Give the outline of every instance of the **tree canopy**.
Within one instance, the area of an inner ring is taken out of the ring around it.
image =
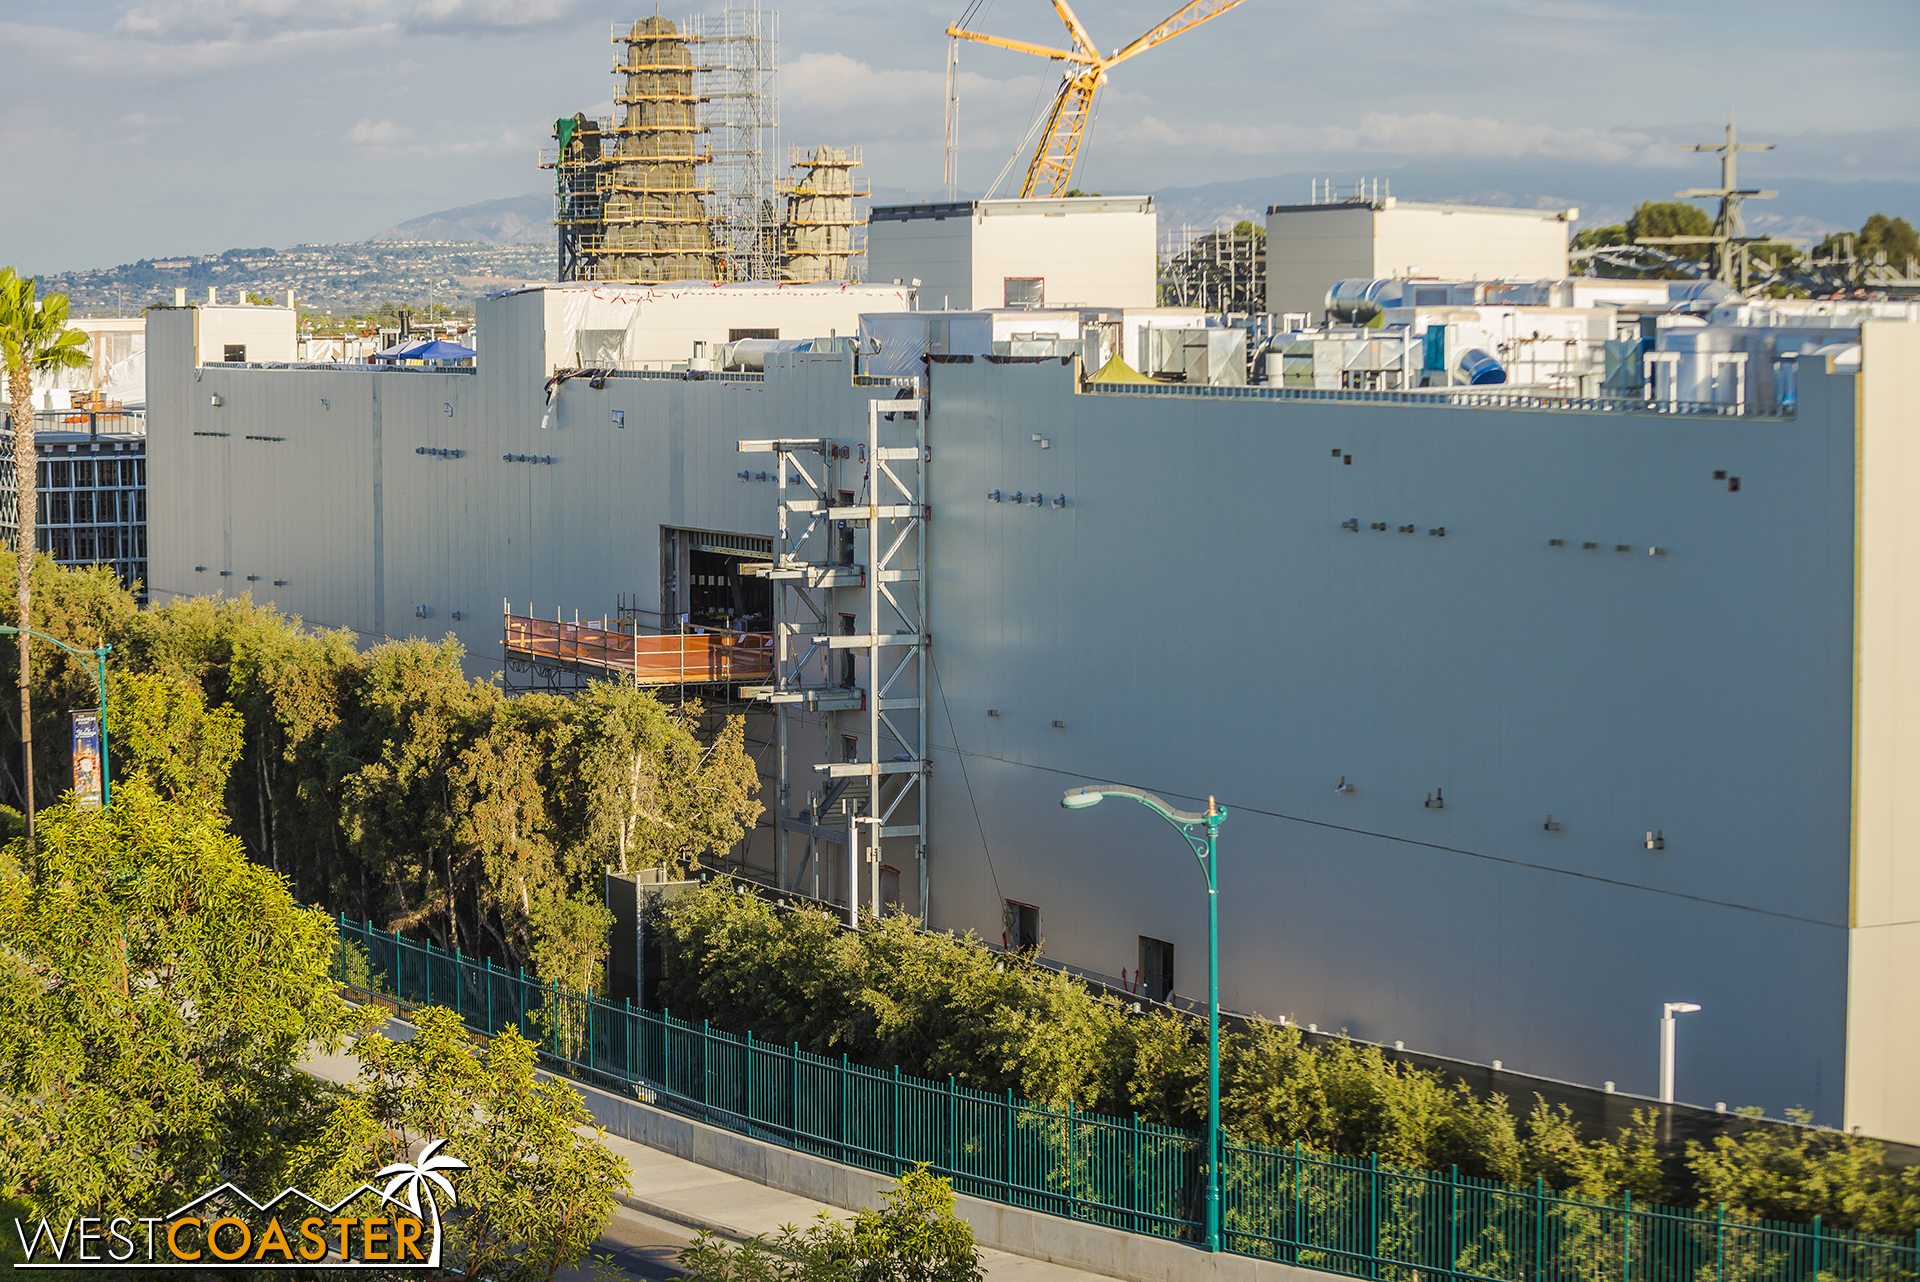
[[[602,870],[691,865],[732,848],[759,819],[759,781],[738,716],[710,725],[699,703],[674,708],[630,684],[598,683],[574,699],[538,693],[509,699],[494,683],[466,678],[458,644],[409,639],[358,649],[348,633],[320,631],[249,599],[193,598],[142,612],[106,568],[67,570],[40,556],[34,566],[33,626],[79,647],[112,644],[110,724],[115,780],[133,774],[176,800],[196,796],[225,811],[232,832],[256,860],[288,878],[296,897],[409,933],[585,990],[598,983],[609,919],[602,903]],[[67,709],[94,703],[91,669],[52,646],[32,651],[36,738],[61,743]],[[46,753],[36,767],[37,795],[51,799],[68,785],[62,754]],[[19,671],[9,646],[0,652],[0,681]]]
[[[1907,219],[1876,212],[1865,220],[1859,233],[1852,237],[1851,251],[1854,258],[1863,263],[1875,263],[1883,254],[1887,265],[1904,273],[1910,260],[1920,260],[1920,234]],[[1843,233],[1833,233],[1824,238],[1814,250],[1814,258],[1836,257],[1846,250],[1848,237]]]
[[[34,849],[15,841],[0,873],[0,1093],[0,1195],[25,1198],[39,1215],[159,1215],[225,1178],[271,1190],[314,1175],[313,1154],[333,1105],[332,1091],[297,1068],[308,1046],[334,1047],[366,1021],[340,1000],[330,976],[335,933],[326,914],[294,904],[280,879],[249,860],[214,809],[166,799],[138,773],[116,790],[110,809],[77,809],[68,801],[43,810]]]

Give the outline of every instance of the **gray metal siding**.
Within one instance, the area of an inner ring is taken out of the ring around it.
[[[1223,835],[1223,997],[1230,1005],[1528,1071],[1652,1091],[1659,1003],[1699,1000],[1682,1048],[1690,1094],[1838,1115],[1845,984],[1850,792],[1852,437],[1850,388],[1811,389],[1799,421],[1702,421],[1385,406],[1075,395],[1065,370],[977,365],[934,368],[936,654],[968,774],[938,762],[935,922],[998,934],[998,896],[1040,904],[1049,954],[1111,974],[1135,966],[1138,934],[1175,941],[1179,992],[1204,993],[1205,893],[1178,840],[1137,807],[1060,812],[1060,790],[1090,779],[1147,787],[1184,803],[1215,793],[1235,811]],[[1065,511],[985,501],[1035,486],[1070,498]],[[987,869],[965,782],[988,834],[998,886]],[[1744,478],[1737,495],[1711,476],[1722,468]],[[1666,850],[1644,849],[1648,829],[1663,831]]]
[[[1853,584],[1853,403],[1850,377],[1806,375],[1798,420],[1703,420],[1075,393],[1067,368],[981,363],[934,366],[929,469],[933,683],[932,923],[999,939],[1001,898],[1039,904],[1048,954],[1108,974],[1135,967],[1140,934],[1175,943],[1177,992],[1204,993],[1202,881],[1174,836],[1138,807],[1061,812],[1062,789],[1101,779],[1231,806],[1222,853],[1223,998],[1231,1006],[1529,1072],[1652,1091],[1660,1002],[1701,1001],[1681,1036],[1683,1093],[1839,1118],[1846,991]],[[530,293],[486,303],[477,376],[192,369],[157,328],[150,363],[150,556],[156,594],[248,588],[319,624],[462,640],[480,673],[499,662],[499,604],[594,618],[622,591],[658,600],[661,526],[773,534],[774,486],[735,478],[772,463],[735,450],[742,437],[862,437],[870,389],[851,387],[845,357],[796,356],[759,382],[624,378],[564,385],[553,431],[542,433],[544,296]],[[829,724],[795,725],[795,780],[833,748]],[[989,489],[1067,495],[1065,509],[987,503]],[[380,394],[379,521],[375,522],[374,389]],[[553,454],[552,466],[501,462],[502,453]],[[458,461],[414,455],[420,445],[467,450]],[[376,523],[385,595],[374,600]]]

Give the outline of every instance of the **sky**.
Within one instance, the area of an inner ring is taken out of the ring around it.
[[[1776,143],[1775,152],[1742,158],[1742,180],[1771,188],[1808,178],[1884,195],[1886,183],[1920,183],[1920,2],[1905,0],[1459,0],[1247,0],[1226,14],[1115,69],[1083,155],[1078,185],[1114,194],[1315,172],[1344,181],[1410,168],[1430,184],[1449,167],[1525,191],[1536,172],[1598,175],[1660,199],[1679,186],[1714,186],[1718,171],[1676,144],[1716,140],[1730,110],[1746,139]],[[642,10],[583,0],[0,0],[0,170],[17,180],[0,206],[0,261],[51,272],[231,248],[358,240],[413,216],[545,188],[535,160],[559,115],[612,112],[610,25]],[[965,0],[934,7],[903,0],[794,0],[780,7],[782,144],[861,144],[874,187],[932,194],[941,188],[945,27],[960,17]],[[1008,50],[961,46],[961,191],[984,191],[1008,160],[1058,83],[1058,64]],[[1064,42],[1063,27],[1046,0],[985,0],[969,27],[1050,45]],[[1123,45],[1164,17],[1175,1],[1085,0],[1079,17],[1102,47]],[[1272,201],[1307,200],[1305,179],[1288,178]]]

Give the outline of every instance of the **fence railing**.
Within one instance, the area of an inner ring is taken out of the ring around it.
[[[585,672],[590,675],[625,677],[644,685],[738,682],[769,678],[773,671],[772,635],[763,633],[711,632],[638,635],[637,626],[629,621],[570,623],[506,614],[504,647],[509,661]]]
[[[1773,419],[1793,419],[1794,406],[1648,399],[1640,397],[1587,397],[1548,391],[1504,390],[1497,387],[1461,387],[1427,390],[1315,389],[1264,385],[1238,386],[1168,383],[1092,383],[1087,388],[1094,395],[1195,396],[1217,399],[1357,402],[1484,409],[1576,412],[1665,416]]]
[[[1159,1125],[1064,1109],[852,1063],[597,999],[341,918],[334,976],[347,989],[404,1006],[444,1005],[480,1035],[512,1028],[540,1046],[543,1067],[742,1134],[890,1176],[924,1162],[962,1194],[1137,1233],[1197,1242],[1205,1183],[1202,1137]],[[1811,1225],[1731,1220],[1725,1213],[1586,1199],[1546,1189],[1437,1172],[1230,1140],[1222,1147],[1224,1249],[1350,1276],[1412,1282],[1908,1282],[1920,1277],[1920,1236],[1897,1239]]]

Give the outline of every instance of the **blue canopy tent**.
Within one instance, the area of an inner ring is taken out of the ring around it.
[[[405,353],[402,359],[408,360],[441,361],[471,360],[477,355],[475,349],[446,340],[432,340],[420,344]]]
[[[370,357],[375,362],[412,362],[449,363],[474,359],[477,353],[475,349],[448,341],[447,340],[419,340],[389,348]]]
[[[411,340],[371,355],[369,359],[374,362],[412,359],[412,353],[421,347],[426,345],[428,340]]]

